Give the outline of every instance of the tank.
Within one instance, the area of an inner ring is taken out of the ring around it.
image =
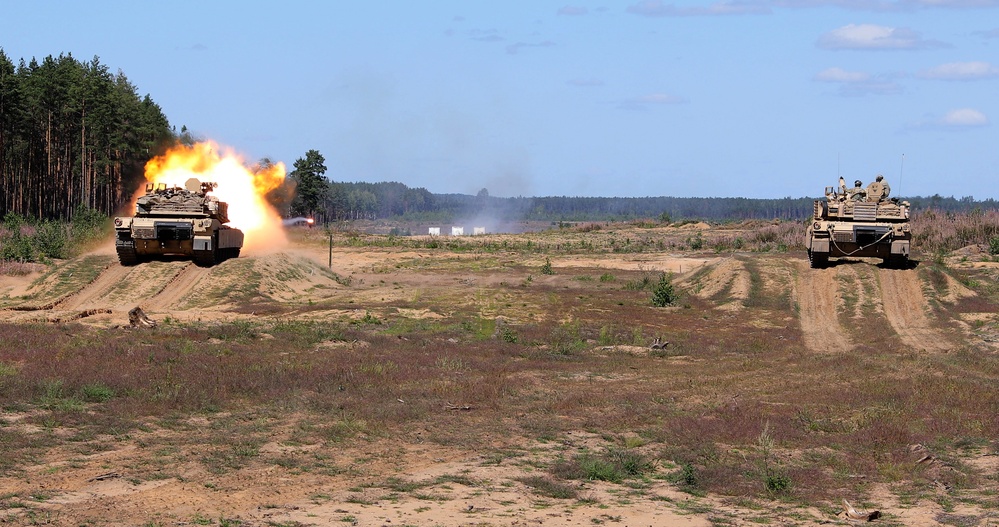
[[[859,180],[849,190],[841,177],[838,187],[826,187],[824,199],[814,201],[813,217],[807,229],[805,243],[811,267],[822,268],[828,265],[830,257],[866,257],[881,258],[886,266],[901,268],[908,267],[911,235],[909,223],[909,202],[889,197],[890,188],[880,175],[865,188]]]
[[[217,187],[217,183],[206,183],[192,177],[181,187],[158,184],[147,184],[144,194],[137,199],[134,217],[116,217],[114,221],[116,232],[116,251],[121,264],[127,266],[134,265],[150,259],[171,255],[189,257],[199,266],[210,267],[227,259],[238,257],[244,238],[243,232],[228,225],[227,204],[209,193]]]

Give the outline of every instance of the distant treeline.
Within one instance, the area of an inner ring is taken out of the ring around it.
[[[175,138],[161,109],[148,95],[141,97],[122,72],[114,74],[96,57],[86,63],[78,61],[70,55],[47,56],[41,62],[20,60],[17,67],[0,48],[0,218],[12,212],[28,218],[65,220],[74,216],[78,209],[95,210],[106,215],[112,213],[129,198],[143,176],[143,166],[159,146]]]
[[[687,219],[700,219],[716,221],[733,221],[757,219],[805,220],[811,217],[814,197],[762,199],[746,198],[625,197],[575,197],[565,196],[504,198],[489,196],[485,188],[476,195],[456,194],[434,194],[423,188],[411,188],[399,182],[370,183],[330,182],[324,206],[317,214],[320,218],[332,220],[367,219],[396,219],[446,221],[486,217],[502,220],[577,221],[633,220],[646,218],[673,221]],[[970,197],[957,198],[935,195],[928,197],[907,197],[915,211],[932,209],[947,212],[963,212],[975,210],[999,210],[999,202],[992,199],[977,201]]]

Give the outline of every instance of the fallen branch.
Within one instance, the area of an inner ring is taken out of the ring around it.
[[[108,473],[102,474],[89,479],[88,481],[90,482],[107,480],[110,479],[120,478],[123,476],[117,472],[110,472]]]
[[[154,327],[158,324],[146,315],[141,308],[137,306],[128,312],[129,319],[131,327]]]
[[[874,511],[863,513],[859,512],[845,499],[842,500],[845,508],[845,515],[849,520],[860,521],[871,521],[880,517],[880,511]]]

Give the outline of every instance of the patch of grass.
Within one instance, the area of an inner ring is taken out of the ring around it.
[[[115,396],[115,393],[113,389],[101,383],[92,383],[84,385],[81,389],[81,392],[85,400],[89,402],[106,402]]]
[[[578,496],[578,491],[576,487],[553,479],[549,477],[539,476],[528,476],[516,479],[527,486],[535,494],[545,497],[557,499],[576,499]]]
[[[570,459],[557,461],[551,470],[552,474],[562,479],[596,480],[620,483],[627,479],[641,476],[652,470],[653,464],[641,454],[632,450],[609,450],[600,455],[586,453],[574,456]]]

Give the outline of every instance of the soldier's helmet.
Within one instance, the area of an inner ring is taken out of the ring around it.
[[[862,182],[859,180],[855,180],[855,187],[858,188],[862,187]]]
[[[879,182],[880,182],[884,179],[883,175],[880,175],[880,174],[876,177],[876,181]]]

